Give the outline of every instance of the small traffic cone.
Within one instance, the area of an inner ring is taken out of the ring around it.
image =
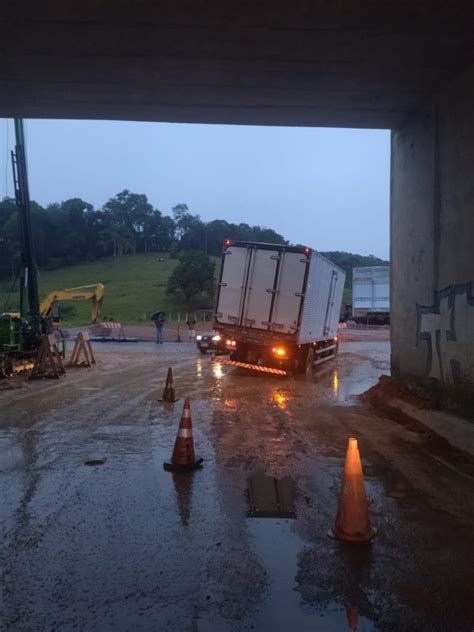
[[[331,537],[350,542],[371,542],[376,534],[376,530],[371,527],[360,456],[356,438],[349,438],[342,485],[340,494],[338,510],[334,527],[328,532]]]
[[[358,621],[358,611],[357,607],[354,607],[350,605],[345,605],[346,614],[348,626],[350,630],[355,630],[357,629]]]
[[[177,436],[171,460],[164,463],[164,469],[170,471],[191,470],[199,467],[202,463],[204,459],[195,457],[192,429],[192,423],[190,405],[190,400],[186,399],[184,405]]]
[[[166,381],[161,401],[169,403],[173,403],[176,401],[175,394],[173,384],[173,378],[172,369],[170,366],[167,373]]]

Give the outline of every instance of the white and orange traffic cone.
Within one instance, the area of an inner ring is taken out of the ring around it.
[[[173,403],[176,401],[175,397],[175,393],[173,385],[173,378],[172,369],[170,366],[167,373],[166,381],[161,401],[169,403]]]
[[[190,400],[186,399],[184,405],[177,436],[171,460],[164,463],[164,469],[168,471],[180,471],[191,470],[199,467],[204,460],[195,456],[190,405]]]
[[[356,438],[349,438],[342,485],[340,494],[338,510],[335,524],[329,532],[330,537],[350,542],[371,542],[376,534],[376,530],[371,526],[360,456]]]
[[[346,603],[345,607],[348,627],[351,630],[357,630],[358,622],[358,611],[357,607],[352,606]]]

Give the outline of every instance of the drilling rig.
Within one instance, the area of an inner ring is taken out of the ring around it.
[[[15,149],[11,153],[15,198],[19,216],[21,244],[20,277],[20,313],[4,313],[0,315],[0,377],[6,377],[27,369],[32,366],[38,347],[41,335],[46,332],[46,324],[40,316],[40,311],[37,268],[34,256],[31,222],[31,216],[26,157],[25,137],[23,119],[14,119],[15,135]]]

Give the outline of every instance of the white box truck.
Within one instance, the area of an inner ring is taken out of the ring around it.
[[[354,320],[359,323],[376,324],[389,324],[390,320],[390,270],[389,266],[370,266],[366,267],[357,267],[353,268],[352,292],[352,315]]]
[[[345,278],[345,272],[310,248],[248,242],[238,242],[227,240],[224,245],[214,321],[214,327],[225,340],[226,346],[231,353],[229,359],[220,361],[224,364],[252,370],[283,375],[308,372],[314,365],[330,359],[338,352],[337,331]]]

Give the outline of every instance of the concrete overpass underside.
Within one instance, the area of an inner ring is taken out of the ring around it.
[[[203,1],[163,2],[119,0],[113,2],[20,1],[3,6],[0,18],[0,116],[111,119],[239,124],[392,128],[391,222],[392,304],[392,367],[394,374],[409,384],[423,388],[439,399],[474,415],[474,177],[474,4],[470,1],[328,1]]]

